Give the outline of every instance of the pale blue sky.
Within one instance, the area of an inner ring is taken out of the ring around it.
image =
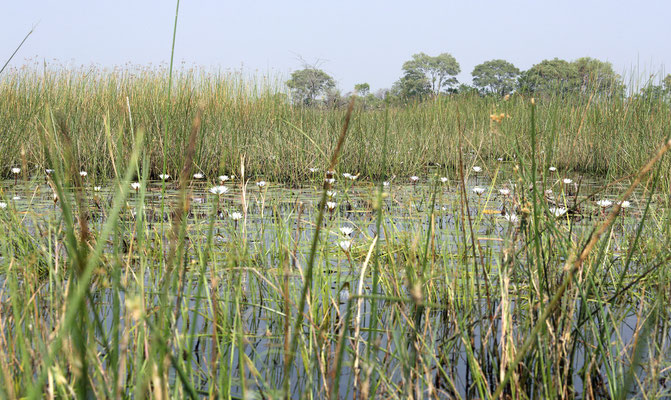
[[[401,64],[414,53],[423,51],[431,55],[449,51],[461,64],[460,82],[470,82],[470,73],[475,65],[494,58],[505,58],[523,70],[544,59],[557,57],[571,60],[585,55],[611,61],[618,73],[647,75],[671,69],[671,1],[570,1],[556,2],[534,1],[349,1],[230,1],[181,0],[175,60],[210,68],[239,69],[242,65],[245,71],[287,75],[301,66],[299,56],[309,62],[320,60],[320,66],[335,78],[343,92],[350,91],[355,83],[369,82],[373,91],[388,87],[401,76]],[[169,61],[175,2],[147,0],[63,0],[57,1],[18,0],[6,2],[0,14],[0,60],[4,62],[32,25],[38,25],[12,65],[21,65],[29,57],[50,61],[55,59],[75,65],[97,64],[104,66],[157,63]]]

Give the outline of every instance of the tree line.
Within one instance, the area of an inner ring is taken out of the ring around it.
[[[286,83],[291,91],[293,103],[310,106],[317,105],[339,105],[352,95],[361,96],[367,104],[372,106],[381,102],[383,98],[396,102],[419,101],[437,96],[461,93],[470,93],[482,96],[505,96],[515,92],[537,96],[564,96],[572,94],[586,94],[607,97],[625,95],[626,87],[621,76],[614,71],[611,63],[588,57],[584,57],[571,61],[556,58],[549,60],[544,60],[523,72],[511,63],[502,59],[489,60],[475,66],[472,72],[472,85],[460,83],[456,77],[461,71],[460,63],[450,54],[445,52],[434,57],[421,52],[414,55],[402,65],[402,76],[388,89],[381,89],[373,94],[368,83],[362,83],[355,85],[353,93],[342,94],[337,88],[334,79],[324,71],[314,66],[307,66],[292,73],[290,78]],[[671,73],[659,85],[647,84],[637,95],[648,97],[655,100],[669,100],[671,96]]]

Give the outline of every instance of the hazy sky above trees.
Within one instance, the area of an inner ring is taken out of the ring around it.
[[[615,71],[629,78],[634,71],[646,78],[653,72],[663,76],[671,71],[671,26],[668,22],[671,6],[670,1],[593,1],[589,0],[553,2],[537,1],[372,1],[352,0],[330,1],[240,1],[181,0],[175,54],[177,62],[207,67],[277,74],[286,80],[292,70],[302,68],[301,59],[322,69],[334,77],[342,92],[351,91],[356,83],[369,82],[372,91],[390,87],[402,74],[402,64],[420,51],[434,56],[447,51],[461,64],[460,82],[470,83],[473,67],[487,60],[505,59],[523,71],[544,59],[561,58],[568,60],[588,56],[612,62]],[[20,66],[28,58],[51,61],[55,59],[74,66],[96,64],[103,66],[158,63],[169,61],[175,2],[163,0],[117,0],[113,1],[73,0],[45,1],[24,0],[7,2],[0,16],[0,61],[4,62],[34,24],[37,28],[11,64]]]

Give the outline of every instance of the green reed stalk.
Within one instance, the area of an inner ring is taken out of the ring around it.
[[[7,66],[18,52],[28,38],[33,32],[34,30],[34,26],[25,36],[8,59],[7,60],[0,70],[0,76]]]

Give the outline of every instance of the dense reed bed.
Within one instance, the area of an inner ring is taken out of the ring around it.
[[[45,81],[53,115],[41,101],[34,103],[32,117],[2,118],[8,132],[33,132],[35,140],[3,143],[25,153],[24,166],[35,162],[54,170],[47,178],[41,170],[2,185],[0,245],[0,394],[7,398],[515,398],[668,398],[670,366],[669,297],[671,293],[669,210],[661,201],[659,187],[671,141],[660,137],[666,112],[634,111],[638,103],[614,105],[542,104],[538,116],[531,101],[449,98],[404,109],[358,112],[293,109],[276,96],[242,97],[234,93],[249,89],[229,85],[201,94],[214,83],[179,76],[169,120],[175,141],[161,148],[161,84],[127,88],[148,78],[104,84],[75,75],[70,84]],[[597,156],[583,156],[584,168],[617,170],[632,176],[623,184],[589,186],[562,180],[568,172],[549,171],[545,163],[576,169],[590,139],[597,154],[617,145],[633,150],[611,166]],[[319,166],[302,190],[278,189],[276,182],[301,178],[310,164]],[[194,174],[235,173],[219,190]],[[170,179],[153,181],[162,150],[168,152]],[[639,133],[640,148],[615,133],[619,122]],[[514,115],[499,126],[488,122],[493,109]],[[36,80],[13,80],[13,93],[39,86]],[[1,100],[24,108],[37,94]],[[471,168],[470,161],[496,158],[483,170]],[[356,172],[381,178],[373,183],[356,179]],[[431,160],[455,166],[423,170]],[[609,109],[616,123],[596,117]],[[354,177],[331,173],[327,169],[355,172]],[[100,189],[93,188],[103,175],[110,176]],[[417,179],[392,177],[417,171]],[[581,134],[565,134],[567,124]],[[91,87],[108,95],[92,96]]]
[[[0,172],[7,177],[12,166],[21,166],[23,153],[31,173],[41,174],[49,165],[38,135],[49,113],[60,117],[67,125],[82,168],[95,177],[108,178],[113,175],[112,157],[127,159],[132,151],[131,132],[141,126],[146,132],[144,154],[148,162],[149,176],[154,179],[163,171],[163,158],[167,159],[167,172],[175,175],[180,169],[185,156],[190,125],[198,108],[203,107],[203,120],[194,157],[195,168],[209,176],[236,172],[241,154],[246,155],[248,175],[286,183],[305,182],[311,177],[308,167],[324,168],[334,145],[345,108],[304,108],[292,106],[281,79],[184,68],[174,73],[171,95],[168,100],[168,69],[164,67],[137,68],[130,66],[113,70],[29,65],[21,69],[7,70],[0,79]],[[517,94],[507,99],[463,94],[440,97],[423,103],[391,106],[389,112],[387,170],[383,172],[380,161],[385,113],[382,109],[356,107],[347,145],[341,156],[342,165],[349,171],[374,180],[386,172],[400,176],[424,173],[429,165],[440,165],[456,170],[458,150],[459,114],[464,134],[464,152],[486,167],[499,158],[514,160],[519,149],[526,158],[532,153],[525,134],[530,128],[525,109],[529,99]],[[561,169],[592,173],[609,178],[625,176],[642,166],[647,157],[668,132],[671,116],[668,104],[639,96],[592,96],[589,92],[581,96],[537,98],[539,116],[537,154],[539,165],[553,165]],[[498,122],[489,116],[505,114]]]

